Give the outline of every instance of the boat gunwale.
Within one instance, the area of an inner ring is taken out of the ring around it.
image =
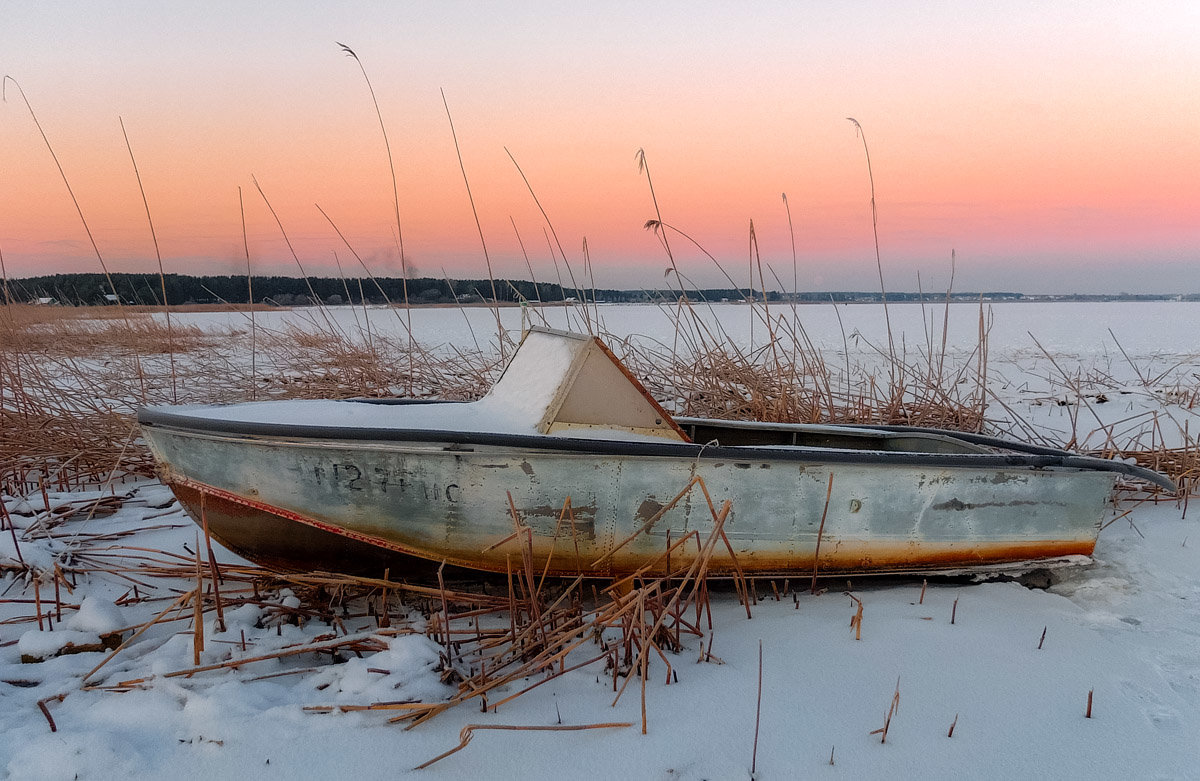
[[[302,440],[399,443],[412,442],[512,448],[580,455],[668,458],[713,461],[760,461],[891,465],[933,468],[1001,469],[1024,468],[1035,470],[1058,468],[1077,471],[1110,472],[1154,484],[1172,493],[1179,490],[1169,478],[1141,466],[1039,446],[1013,442],[979,434],[908,426],[819,424],[821,428],[940,435],[972,444],[1008,451],[1000,453],[964,453],[958,454],[831,448],[796,445],[773,445],[769,446],[701,444],[679,442],[577,438],[549,435],[394,428],[235,421],[176,413],[168,407],[138,409],[138,421],[143,427],[174,429],[198,434],[261,437],[283,440]],[[737,425],[739,421],[675,418],[682,425],[702,424]],[[805,430],[806,424],[770,424],[775,428]],[[470,452],[452,446],[446,452]]]

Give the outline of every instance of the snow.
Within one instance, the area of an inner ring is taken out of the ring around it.
[[[698,664],[695,643],[672,660],[680,681],[663,686],[661,663],[653,662],[647,688],[649,733],[640,736],[638,698],[628,695],[613,709],[611,680],[600,669],[579,669],[487,715],[463,705],[408,733],[385,722],[391,712],[313,713],[304,706],[415,700],[438,701],[450,692],[435,673],[438,647],[422,634],[397,635],[381,652],[303,674],[260,679],[296,667],[274,661],[184,678],[160,677],[191,665],[190,633],[162,632],[105,669],[103,684],[156,674],[148,689],[123,693],[79,690],[79,678],[103,657],[95,653],[61,657],[36,665],[19,665],[13,647],[0,649],[0,681],[38,681],[30,689],[0,683],[0,765],[11,778],[242,777],[251,768],[264,777],[509,777],[748,778],[753,738],[758,644],[762,640],[764,685],[757,765],[759,778],[1015,777],[1193,778],[1200,748],[1194,737],[1200,727],[1200,547],[1193,523],[1169,503],[1137,507],[1131,515],[1144,538],[1123,519],[1104,532],[1093,567],[1073,569],[1047,592],[1008,583],[931,583],[920,605],[921,581],[852,584],[865,605],[863,639],[857,642],[847,624],[854,606],[838,589],[776,602],[763,582],[750,621],[728,591],[716,595],[712,650],[725,664]],[[409,769],[456,745],[465,724],[557,724],[632,721],[629,729],[571,733],[478,733],[468,748],[422,772]],[[326,627],[255,628],[262,612],[250,605],[229,613],[225,636],[209,632],[209,643],[244,632],[256,654],[313,636]],[[898,680],[901,699],[884,745],[869,732],[881,727]],[[35,702],[65,691],[65,700],[48,704],[59,730],[51,733]],[[95,594],[114,595],[124,587],[97,578],[85,586]],[[1088,691],[1094,690],[1093,719],[1084,718]],[[945,735],[957,715],[954,738]]]
[[[55,631],[41,630],[30,630],[21,635],[17,645],[19,652],[24,656],[31,656],[37,659],[44,659],[55,655],[64,649],[72,646],[76,647],[99,644],[99,637],[96,633],[72,630],[68,628]]]
[[[598,665],[575,670],[487,714],[469,702],[408,731],[386,722],[394,711],[317,712],[307,707],[444,699],[451,690],[438,676],[438,646],[424,634],[425,620],[415,611],[393,620],[394,636],[383,636],[381,650],[338,663],[310,654],[169,678],[167,674],[194,666],[189,618],[153,626],[88,681],[108,686],[143,678],[126,691],[82,688],[82,678],[106,656],[96,652],[52,657],[34,665],[19,662],[25,649],[50,649],[63,638],[143,624],[195,581],[155,582],[155,602],[128,601],[133,585],[122,573],[96,571],[62,594],[63,619],[52,632],[36,630],[30,571],[18,568],[8,530],[0,535],[0,689],[0,776],[17,779],[202,778],[520,778],[749,779],[761,642],[763,682],[756,778],[1196,778],[1200,755],[1200,532],[1192,515],[1174,501],[1142,502],[1127,494],[1100,537],[1093,564],[1059,570],[1046,591],[1006,582],[931,581],[921,601],[921,579],[854,580],[849,588],[864,604],[862,640],[847,626],[855,608],[841,583],[822,583],[828,592],[776,599],[763,579],[751,620],[728,590],[713,593],[712,653],[724,663],[700,662],[695,638],[671,662],[680,679],[666,686],[662,661],[652,657],[646,689],[649,734],[641,735],[639,697],[628,693],[613,707],[612,681]],[[1163,436],[1177,436],[1193,413],[1163,392],[1195,372],[1196,305],[997,305],[991,349],[996,393],[1038,432],[1060,440],[1134,416],[1158,413]],[[120,486],[125,503],[108,518],[67,518],[58,532],[130,533],[104,550],[133,562],[136,548],[165,550],[192,561],[196,529],[156,481]],[[227,612],[224,634],[206,613],[204,665],[265,654],[333,632],[318,620],[288,623],[284,608],[300,601],[283,590]],[[41,571],[77,552],[69,535],[21,534],[44,508],[39,496],[2,498],[15,517],[23,559]],[[576,725],[628,721],[630,728],[572,732],[478,732],[467,748],[420,772],[412,768],[455,746],[466,724]],[[1062,370],[1081,379],[1070,388],[1029,339],[1028,329],[1053,352]],[[1158,384],[1140,380],[1106,331],[1109,325],[1146,378],[1170,371]],[[833,319],[827,308],[805,307],[806,327],[816,341],[821,319]],[[380,637],[370,619],[346,621],[351,636]],[[897,689],[901,698],[884,744],[877,735]],[[969,331],[978,308],[955,304],[951,314]],[[842,358],[837,326],[822,337],[835,361]],[[878,308],[845,307],[844,317],[879,318]],[[53,606],[52,588],[42,584],[43,621]],[[631,316],[607,321],[647,333]],[[910,340],[920,341],[918,316],[905,326]],[[41,700],[57,724],[54,733],[37,705]],[[596,652],[586,643],[566,665]],[[894,322],[916,310],[894,307]],[[1085,718],[1089,691],[1093,693],[1092,719]],[[222,562],[241,561],[218,548]]]
[[[128,621],[124,619],[120,611],[111,603],[96,595],[86,595],[82,601],[78,610],[65,621],[65,626],[69,629],[101,635],[111,633],[128,625]]]
[[[183,405],[167,408],[170,412],[212,420],[277,424],[299,424],[353,428],[383,428],[434,431],[462,431],[534,435],[562,385],[570,379],[567,375],[576,354],[586,343],[532,331],[506,368],[502,377],[483,398],[475,402],[392,405],[349,401],[309,400],[254,402],[225,405]]]
[[[171,413],[214,421],[339,427],[351,429],[381,429],[539,435],[539,425],[573,379],[570,372],[573,361],[587,343],[583,340],[564,338],[539,332],[531,332],[512,358],[501,377],[483,398],[473,402],[405,404],[382,404],[349,400],[299,400],[252,402],[218,405],[178,405],[160,408]],[[598,427],[571,428],[556,432],[555,436],[571,438],[662,442],[659,437],[623,429]]]

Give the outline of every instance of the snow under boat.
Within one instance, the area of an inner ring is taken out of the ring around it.
[[[617,577],[648,566],[651,576],[686,568],[701,546],[689,543],[662,557],[669,545],[692,533],[705,541],[717,522],[704,490],[717,508],[730,501],[723,529],[741,570],[748,575],[950,572],[1013,568],[1091,556],[1117,480],[1122,476],[1175,490],[1169,479],[1134,465],[971,434],[906,427],[780,424],[670,417],[597,337],[532,328],[490,392],[476,402],[428,402],[405,400],[279,401],[143,408],[138,419],[163,479],[190,514],[227,548],[269,568],[318,569],[405,578],[427,577],[441,564],[502,574],[531,551],[535,568],[555,576]],[[712,575],[731,574],[736,564],[725,545],[718,545],[708,567]]]

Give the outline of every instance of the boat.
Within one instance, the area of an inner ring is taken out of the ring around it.
[[[1088,560],[1093,551],[1119,478],[1176,490],[1170,479],[1136,465],[968,433],[895,426],[789,424],[671,417],[598,337],[534,327],[526,332],[499,380],[483,398],[468,403],[397,399],[299,400],[147,407],[138,411],[142,434],[156,460],[159,474],[194,520],[226,548],[266,567],[283,570],[322,570],[421,579],[443,567],[503,574],[524,560],[551,577],[619,577],[633,573],[662,576],[686,567],[719,524],[726,542],[711,552],[707,571],[713,575],[838,575],[976,571]]]

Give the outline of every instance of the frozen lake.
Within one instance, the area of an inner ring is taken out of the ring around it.
[[[983,304],[984,318],[990,323],[989,346],[993,354],[1039,351],[1031,335],[1048,351],[1058,356],[1121,355],[1116,341],[1131,356],[1194,356],[1200,352],[1195,333],[1200,325],[1200,302],[1002,302]],[[887,330],[883,306],[876,304],[808,304],[795,306],[771,305],[771,319],[797,320],[819,350],[842,351],[843,335],[852,342],[856,333],[875,345],[887,345]],[[412,331],[419,342],[430,347],[442,345],[473,346],[472,332],[482,347],[495,342],[496,324],[494,310],[484,307],[418,307],[411,310]],[[349,332],[369,324],[376,333],[403,335],[406,314],[402,309],[338,307],[269,310],[254,315],[260,327],[278,328],[288,323],[323,325],[327,316]],[[593,321],[597,315],[604,331],[616,338],[640,336],[669,341],[675,329],[676,307],[667,305],[601,304],[589,309]],[[697,318],[709,325],[719,324],[724,333],[742,346],[762,345],[766,337],[762,307],[728,303],[692,304]],[[895,344],[915,351],[932,332],[940,345],[945,305],[902,303],[888,305]],[[950,305],[947,344],[951,350],[971,350],[979,341],[980,305],[956,302]],[[584,331],[582,305],[531,307],[524,315],[526,322]],[[173,313],[172,321],[208,328],[224,327],[248,320],[248,316],[235,313]],[[522,307],[499,308],[500,321],[505,330],[520,332],[523,316]]]

